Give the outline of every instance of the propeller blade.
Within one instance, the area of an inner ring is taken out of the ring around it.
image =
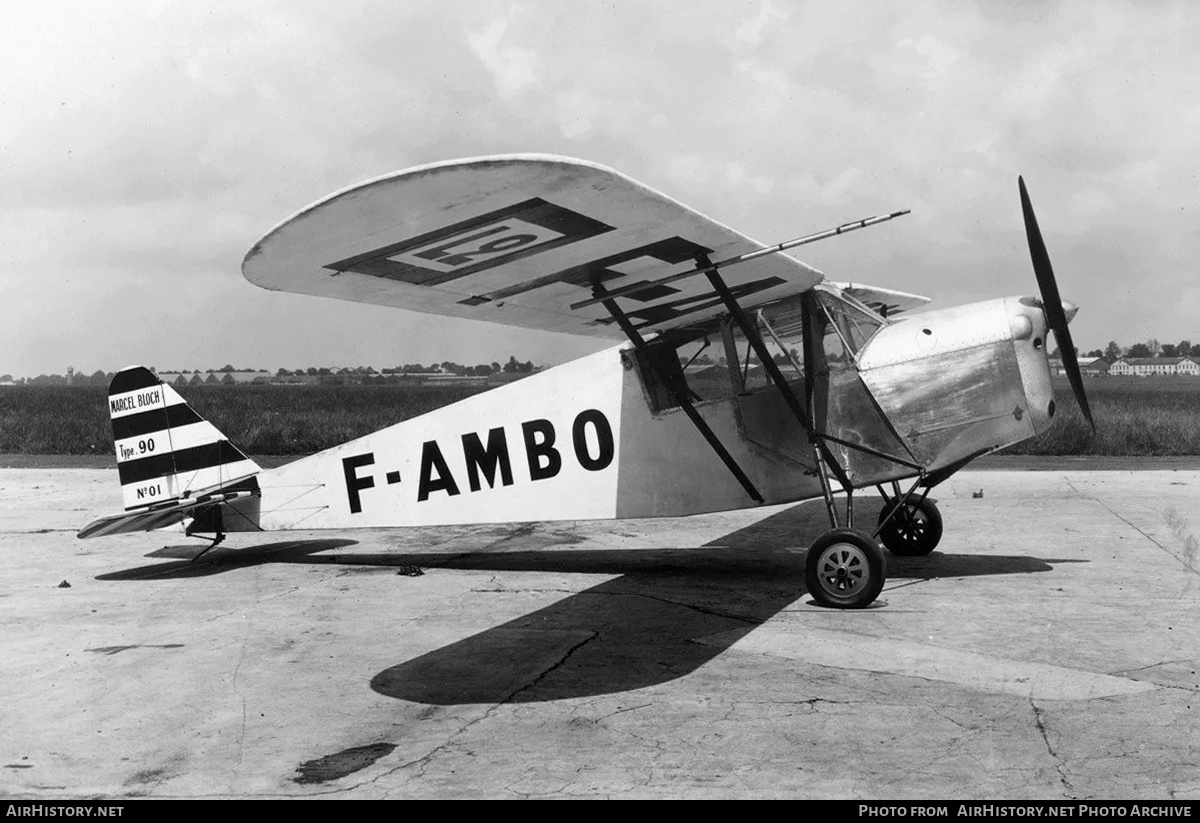
[[[1095,427],[1083,385],[1083,380],[1068,327],[1068,319],[1056,283],[1048,254],[1038,226],[1023,178],[1019,176],[1019,187],[1026,232],[1034,271],[1042,298],[1043,308],[1049,327],[1053,331],[1077,404],[1094,432]]]

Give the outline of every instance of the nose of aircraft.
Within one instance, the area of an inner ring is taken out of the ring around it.
[[[1078,306],[1069,301],[1063,300],[1061,303],[1066,322],[1070,323],[1072,321],[1078,310]]]
[[[1042,302],[1046,321],[1053,332],[1062,354],[1064,368],[1067,372],[1075,398],[1084,417],[1094,431],[1095,427],[1087,401],[1073,343],[1067,327],[1076,310],[1074,306],[1061,300],[1050,262],[1023,179],[1019,177],[1019,189],[1027,237],[1034,271],[1042,297]]]

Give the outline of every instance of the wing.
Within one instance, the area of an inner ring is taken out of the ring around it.
[[[611,288],[692,269],[701,254],[717,260],[761,249],[765,246],[613,170],[583,161],[546,155],[512,155],[452,161],[402,171],[337,192],[280,223],[252,248],[242,264],[245,278],[263,288],[348,300],[521,327],[612,339],[625,339],[601,304],[572,310],[570,305],[592,297],[594,284]],[[622,306],[637,326],[649,330],[665,330],[705,319],[724,311],[705,277],[697,276],[635,292]],[[823,279],[820,272],[784,254],[771,254],[722,271],[736,297],[752,305],[806,291]]]
[[[920,307],[931,302],[931,298],[885,288],[853,283],[838,283],[832,282],[828,285],[835,286],[843,292],[859,300],[873,310],[886,317],[890,317],[905,311]]]

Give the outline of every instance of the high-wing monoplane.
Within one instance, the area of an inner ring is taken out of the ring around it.
[[[1018,188],[1040,297],[1011,297],[913,314],[928,299],[884,288],[830,281],[786,252],[799,246],[887,221],[906,212],[885,214],[767,247],[609,168],[556,156],[513,155],[444,162],[401,171],[337,192],[281,222],[252,247],[242,264],[245,278],[263,288],[611,340],[612,347],[271,470],[262,470],[152,372],[135,366],[114,375],[109,403],[125,512],[92,522],[80,538],[184,525],[189,534],[214,535],[214,545],[228,532],[675,516],[822,498],[830,525],[806,553],[808,591],[822,604],[847,608],[868,606],[881,591],[887,567],[881,544],[897,555],[924,555],[938,545],[944,526],[929,491],[972,460],[1048,428],[1056,411],[1047,356],[1047,332],[1054,331],[1080,409],[1092,422],[1067,325],[1076,310],[1060,297],[1023,180]],[[855,523],[855,492],[876,489],[885,501],[876,523]]]

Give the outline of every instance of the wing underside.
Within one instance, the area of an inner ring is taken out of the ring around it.
[[[244,277],[261,287],[537,329],[610,339],[625,338],[603,305],[570,308],[604,290],[689,271],[705,260],[721,260],[761,249],[765,246],[610,169],[581,161],[542,155],[514,155],[439,163],[399,172],[338,192],[286,219],[253,247],[243,262]],[[641,331],[661,331],[705,320],[725,310],[705,276],[696,276],[631,292],[622,304],[631,320]],[[754,305],[806,291],[822,279],[821,273],[785,254],[769,254],[722,271],[726,283],[741,303]]]

